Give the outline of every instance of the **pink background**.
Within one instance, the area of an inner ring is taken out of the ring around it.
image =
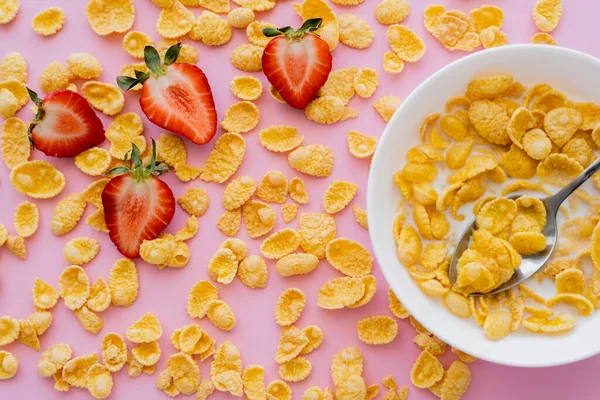
[[[291,384],[296,399],[310,386],[331,387],[329,368],[333,355],[345,346],[359,346],[365,357],[364,379],[369,385],[392,373],[400,385],[410,386],[410,399],[432,399],[434,395],[411,386],[408,374],[420,350],[411,342],[415,334],[408,321],[400,321],[400,332],[394,343],[384,346],[368,346],[358,340],[355,325],[359,319],[376,314],[389,314],[386,294],[387,286],[376,266],[374,270],[380,288],[372,303],[358,309],[331,311],[321,309],[316,306],[317,289],[326,281],[339,274],[324,261],[317,270],[304,277],[282,278],[275,272],[271,261],[267,289],[251,290],[236,279],[230,286],[219,285],[220,297],[231,305],[237,317],[237,326],[230,332],[219,331],[208,320],[190,320],[185,307],[187,293],[194,282],[207,278],[206,266],[211,256],[226,237],[216,229],[216,222],[223,210],[221,203],[223,186],[199,181],[183,184],[171,173],[164,177],[178,197],[190,187],[202,187],[209,191],[212,204],[200,221],[199,234],[189,242],[192,252],[191,262],[186,268],[161,270],[138,261],[140,288],[138,300],[129,308],[111,307],[102,315],[106,325],[97,337],[83,329],[74,315],[60,302],[53,310],[54,323],[41,338],[42,349],[59,342],[70,343],[76,356],[100,350],[101,337],[112,331],[124,334],[125,328],[147,311],[151,311],[160,318],[164,333],[160,341],[163,356],[156,369],[162,370],[169,355],[175,352],[169,341],[171,331],[196,321],[220,343],[228,339],[240,348],[244,365],[259,364],[266,368],[266,383],[279,378],[273,359],[280,330],[273,320],[273,311],[278,297],[287,287],[298,287],[306,293],[308,304],[297,326],[316,324],[322,328],[325,338],[322,347],[308,357],[314,369],[306,381]],[[374,97],[369,99],[354,98],[350,105],[360,111],[359,118],[328,126],[317,125],[307,120],[302,113],[275,102],[266,92],[257,102],[262,114],[259,126],[245,136],[247,147],[246,157],[238,173],[253,175],[257,180],[270,170],[281,170],[290,178],[297,174],[288,165],[285,156],[268,152],[260,146],[257,135],[259,130],[275,124],[295,125],[305,137],[305,144],[320,143],[331,146],[335,150],[336,166],[330,179],[314,179],[304,176],[312,200],[300,212],[322,211],[321,195],[333,178],[358,182],[359,192],[351,205],[365,206],[369,160],[356,160],[347,152],[346,135],[351,128],[370,135],[379,135],[385,124],[370,105],[376,98],[392,93],[404,99],[424,78],[466,53],[447,51],[424,30],[422,20],[423,9],[432,1],[410,0],[412,11],[405,24],[419,33],[427,43],[427,54],[419,63],[406,65],[401,75],[384,73],[381,64],[383,53],[388,50],[385,28],[372,17],[377,0],[368,0],[356,7],[332,6],[339,13],[348,12],[360,14],[377,32],[373,45],[368,50],[355,50],[340,44],[334,52],[334,69],[348,66],[373,67],[380,73],[380,85]],[[41,70],[53,60],[64,62],[71,52],[90,52],[101,61],[105,70],[100,80],[113,83],[122,65],[137,61],[127,55],[120,46],[123,35],[95,36],[85,18],[85,1],[63,0],[45,1],[21,0],[21,9],[14,22],[0,27],[0,57],[11,51],[20,51],[28,61],[30,87],[38,89],[37,79]],[[69,239],[90,235],[100,241],[101,249],[97,258],[84,267],[93,282],[101,276],[107,279],[111,266],[120,256],[106,235],[96,232],[82,221],[74,231],[62,237],[53,236],[49,226],[53,208],[59,199],[74,191],[81,191],[93,180],[76,169],[71,160],[51,160],[67,176],[67,187],[55,200],[33,201],[40,207],[41,221],[39,231],[26,241],[28,257],[24,262],[5,249],[0,249],[0,314],[23,319],[34,311],[30,292],[36,276],[56,286],[59,274],[68,264],[62,256],[62,248]],[[545,369],[516,369],[479,361],[472,364],[473,380],[465,399],[598,399],[600,387],[596,372],[600,367],[600,356],[571,365]],[[14,379],[0,382],[0,398],[18,395],[23,399],[89,398],[87,391],[74,388],[67,394],[53,391],[54,380],[38,377],[37,364],[40,354],[16,342],[6,347],[19,359],[20,367]],[[247,41],[244,30],[234,30],[234,39],[224,47],[210,48],[198,42],[185,41],[199,50],[199,64],[211,82],[219,116],[236,100],[229,90],[230,79],[243,73],[230,66],[229,55],[234,47]],[[553,34],[559,44],[598,56],[600,52],[596,37],[591,33],[600,11],[600,2],[567,0],[561,24]],[[526,43],[536,31],[531,15],[533,1],[441,0],[449,8],[458,8],[466,12],[486,3],[495,3],[504,9],[506,20],[503,28],[512,43]],[[114,375],[113,399],[133,398],[156,399],[166,396],[154,387],[158,373],[130,379],[125,369]],[[30,23],[33,16],[46,6],[60,6],[66,11],[67,21],[63,29],[53,37],[43,38],[33,32]],[[0,163],[0,221],[12,231],[12,217],[16,205],[25,199],[8,182],[9,169]],[[150,34],[156,41],[160,40],[154,29],[160,9],[147,0],[135,0],[136,18],[133,28]],[[368,232],[357,225],[350,206],[336,216],[338,235],[353,238],[370,248]],[[290,0],[285,0],[269,13],[258,13],[257,18],[280,25],[299,25]],[[212,146],[193,146],[186,141],[189,164],[201,166]],[[168,232],[174,232],[184,225],[186,215],[179,207]],[[249,240],[243,227],[238,236],[248,243],[251,254],[259,254],[260,240]],[[126,95],[126,110],[140,113],[136,93]],[[146,136],[157,138],[161,130],[146,121]],[[200,363],[204,381],[209,377],[209,361]],[[27,105],[18,115],[27,121],[32,117]],[[442,361],[448,366],[455,356],[449,351]],[[262,73],[254,73],[264,84],[269,86]],[[213,399],[226,398],[226,394],[214,392]],[[278,215],[277,229],[286,226]],[[34,159],[44,158],[39,152],[35,152]],[[111,119],[102,117],[106,127]],[[85,217],[94,211],[88,206]],[[386,390],[381,386],[380,399]],[[297,227],[297,219],[289,225]]]

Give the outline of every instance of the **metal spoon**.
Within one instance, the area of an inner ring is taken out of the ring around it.
[[[552,254],[556,246],[558,234],[557,225],[557,214],[561,205],[567,198],[596,172],[600,169],[600,156],[584,171],[576,178],[555,194],[541,200],[546,209],[547,215],[546,225],[542,232],[546,239],[546,248],[542,251],[534,255],[523,257],[520,267],[515,270],[513,276],[507,281],[493,290],[487,293],[471,293],[470,296],[474,296],[491,295],[505,291],[519,284],[529,278],[545,265]],[[473,218],[468,227],[463,233],[455,249],[449,268],[449,279],[454,286],[458,275],[458,260],[464,251],[468,249],[472,235],[476,228],[476,218]],[[515,199],[521,196],[518,195],[510,198]]]

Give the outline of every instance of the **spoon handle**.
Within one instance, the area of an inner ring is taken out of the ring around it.
[[[546,199],[547,207],[554,212],[558,212],[560,205],[576,190],[593,175],[600,169],[600,156],[595,161],[576,178],[552,196]]]

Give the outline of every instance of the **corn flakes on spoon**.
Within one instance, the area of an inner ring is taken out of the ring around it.
[[[600,156],[584,171],[576,178],[556,193],[553,195],[541,200],[545,207],[547,216],[546,224],[541,233],[546,237],[546,246],[544,250],[535,254],[528,256],[523,256],[520,266],[516,269],[510,279],[491,291],[486,293],[470,293],[469,296],[478,296],[496,294],[507,290],[525,281],[543,267],[550,257],[555,249],[558,237],[557,220],[557,214],[561,205],[567,198],[596,172],[600,169]],[[458,261],[460,257],[469,247],[472,236],[477,227],[476,218],[473,219],[465,230],[459,240],[449,266],[449,278],[453,286],[456,284],[458,273]],[[517,195],[510,198],[515,199],[521,196]]]

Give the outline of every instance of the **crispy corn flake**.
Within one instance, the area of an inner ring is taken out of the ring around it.
[[[297,128],[283,125],[275,125],[268,128],[261,130],[259,134],[259,140],[262,146],[271,151],[276,152],[287,152],[293,150],[302,144],[304,136],[299,134]]]
[[[227,284],[231,283],[235,277],[238,267],[238,261],[233,251],[227,248],[220,248],[211,258],[208,265],[208,273],[210,278],[215,281],[220,283]]]
[[[291,167],[300,172],[317,177],[329,177],[333,171],[334,163],[334,155],[332,149],[324,145],[314,144],[299,147],[293,151],[288,156],[288,161]]]
[[[84,306],[74,311],[75,316],[78,318],[83,328],[96,336],[99,333],[103,326],[103,319],[97,314],[90,310],[85,306]]]
[[[572,108],[564,107],[559,107],[548,111],[544,119],[544,129],[549,138],[558,146],[561,147],[570,140],[580,127],[583,121],[582,113]]]
[[[532,316],[522,321],[522,325],[529,330],[533,332],[556,333],[565,332],[574,328],[577,322],[576,317],[568,313],[559,313],[556,317],[551,319],[545,316]]]
[[[246,145],[242,136],[236,133],[229,132],[222,135],[216,142],[207,159],[203,170],[200,177],[207,182],[223,183],[231,177],[236,172],[242,161],[246,150]]]
[[[75,156],[75,163],[76,167],[86,174],[92,176],[99,176],[105,173],[109,170],[111,162],[111,154],[105,149],[97,147],[94,147],[83,152]]]
[[[493,26],[485,29],[479,34],[479,38],[484,48],[491,48],[506,45],[508,44],[508,38],[505,33],[498,28]]]
[[[136,300],[138,293],[139,285],[137,269],[133,261],[122,257],[121,259],[117,260],[111,269],[109,280],[109,286],[111,293],[111,300],[113,305],[118,306],[129,306]]]
[[[87,237],[81,237],[79,238],[74,238],[66,244],[63,250],[63,255],[68,262],[72,264],[81,265],[91,261],[97,254],[100,248],[97,240]]]
[[[24,238],[20,236],[14,236],[8,235],[6,242],[6,245],[9,251],[21,259],[25,260],[27,255],[24,240]]]
[[[296,218],[298,211],[298,205],[294,203],[291,203],[287,204],[282,204],[281,207],[281,212],[283,219],[285,223],[288,223],[292,221]]]
[[[559,293],[546,301],[546,307],[552,307],[558,304],[566,304],[572,306],[577,309],[581,316],[586,316],[590,315],[594,311],[594,307],[590,300],[584,296],[580,294],[568,293]]]
[[[112,33],[120,33],[128,31],[133,24],[135,17],[135,9],[131,0],[112,0],[108,1],[98,0],[90,0],[86,7],[86,13],[87,19],[92,29],[99,35],[108,35]]]
[[[226,131],[244,133],[254,129],[259,121],[259,111],[256,105],[248,101],[243,101],[233,105],[226,110],[224,118],[221,122],[221,125]]]
[[[497,198],[484,204],[477,216],[477,225],[479,229],[485,229],[494,234],[496,234],[508,228],[515,217],[517,212],[517,204],[514,200],[503,198]]]
[[[149,343],[158,340],[162,335],[162,328],[158,319],[153,313],[147,313],[127,328],[126,333],[127,339],[136,344]]]
[[[108,370],[112,372],[117,372],[122,369],[122,368],[127,361],[127,344],[121,335],[117,333],[113,332],[106,334],[102,340],[102,359],[103,363]]]
[[[553,45],[557,45],[557,43],[555,39],[549,34],[545,32],[536,32],[538,33],[534,34],[530,40],[530,43],[535,44]]]
[[[402,72],[404,67],[404,61],[395,53],[391,51],[387,51],[383,57],[383,67],[384,71],[395,74]]]
[[[366,211],[358,206],[354,206],[353,208],[353,212],[355,220],[361,227],[368,230],[368,222],[367,215]]]
[[[251,238],[257,238],[270,232],[274,227],[276,219],[275,211],[267,204],[260,201],[252,200],[248,200],[242,207],[242,211],[243,217],[248,233]]]
[[[321,28],[315,32],[329,45],[330,50],[333,50],[338,45],[340,33],[339,24],[336,14],[324,0],[305,0],[302,5],[301,16],[304,21],[314,18],[322,18]]]
[[[538,29],[543,32],[551,32],[557,27],[562,15],[563,8],[561,0],[537,0],[533,8],[533,19]]]
[[[276,264],[276,271],[282,276],[290,276],[306,274],[313,271],[318,266],[319,258],[311,254],[304,254],[300,253],[298,254],[290,254],[279,259]]]
[[[289,382],[297,382],[301,381],[305,379],[309,376],[312,369],[312,365],[310,361],[303,357],[298,357],[281,364],[279,367],[279,374],[282,379]]]
[[[98,355],[95,353],[91,353],[86,355],[73,358],[68,361],[64,366],[62,370],[62,377],[67,383],[74,387],[83,388],[87,388],[87,374],[92,367],[98,363]]]
[[[13,93],[6,89],[0,89],[0,116],[6,118],[10,118],[14,116],[18,110],[18,101],[16,97],[15,97]]]
[[[191,318],[203,318],[206,314],[207,309],[210,302],[218,299],[218,290],[211,282],[204,280],[194,284],[190,290],[187,301],[187,309],[188,313]]]
[[[250,44],[242,44],[237,47],[231,52],[230,57],[231,62],[234,67],[242,71],[249,72],[256,72],[262,70],[262,64],[261,59],[264,49],[262,47]]]
[[[85,211],[86,203],[81,193],[72,193],[59,201],[54,210],[51,225],[51,229],[54,234],[58,236],[63,235],[74,229]]]
[[[38,309],[43,310],[47,310],[52,308],[56,303],[58,299],[58,292],[49,284],[40,279],[36,278],[32,289],[32,293],[34,306]]]
[[[366,398],[367,393],[367,389],[364,381],[362,377],[358,375],[350,375],[339,384],[336,388],[335,397],[341,399],[345,398],[350,399],[355,399]]]
[[[437,358],[427,351],[425,350],[420,355],[415,362],[410,375],[412,383],[419,388],[426,388],[430,387],[442,379],[444,372],[444,368]]]
[[[341,277],[343,278],[336,278],[325,283],[319,290],[317,303],[321,308],[328,309],[339,309],[350,306],[358,302],[365,295],[365,285],[361,278]]]
[[[229,42],[232,37],[232,31],[227,21],[215,13],[210,11],[205,10],[196,20],[189,33],[189,37],[194,40],[201,40],[205,45],[212,46],[220,46]]]
[[[76,310],[85,304],[89,297],[90,293],[90,281],[85,271],[79,266],[75,265],[67,268],[63,271],[59,278],[58,291],[59,295],[63,298],[66,307],[72,310]]]
[[[358,67],[349,67],[347,68],[339,69],[331,72],[325,84],[319,89],[318,96],[320,97],[331,96],[339,98],[346,106],[355,94],[354,83],[353,85],[354,79],[358,71]]]
[[[305,109],[305,113],[308,119],[319,124],[332,124],[339,121],[342,117],[344,112],[344,103],[338,97],[330,96],[323,96],[312,101]]]
[[[8,239],[8,232],[5,226],[1,224],[0,225],[0,247],[6,243]]]
[[[361,68],[357,73],[354,78],[354,87],[356,92],[360,97],[365,98],[369,98],[375,93],[376,89],[379,84],[379,78],[375,70],[371,68]]]
[[[272,0],[235,0],[234,2],[240,6],[244,8],[250,9],[250,10],[259,12],[264,11],[268,11],[274,8],[276,4],[276,2]]]
[[[583,167],[575,160],[564,154],[551,154],[541,161],[537,167],[537,175],[543,182],[557,186],[563,186],[569,183],[576,177],[583,172]]]
[[[326,257],[328,262],[339,271],[348,276],[355,277],[361,277],[371,273],[373,260],[371,255],[361,244],[350,239],[342,238],[338,238],[330,241],[326,248]]]
[[[0,80],[5,81],[5,80],[14,79],[20,82],[25,83],[27,82],[27,64],[25,59],[20,53],[16,52],[10,52],[4,56],[0,65]]]
[[[308,354],[319,348],[322,343],[323,339],[323,333],[319,327],[315,325],[311,325],[302,329],[302,330],[308,339],[308,342],[302,350],[300,354]]]
[[[240,7],[230,11],[227,16],[227,19],[230,25],[235,28],[242,29],[246,28],[253,20],[254,22],[255,15],[253,11],[247,8]]]
[[[393,25],[388,28],[387,34],[388,40],[393,51],[405,62],[411,62],[413,63],[419,61],[425,53],[425,44],[421,38],[412,30],[402,25]]]
[[[410,7],[409,3],[405,0],[383,0],[375,7],[375,19],[382,24],[388,25],[397,24],[403,21],[409,15],[410,11]]]
[[[43,352],[38,363],[38,372],[41,377],[49,377],[60,371],[69,360],[72,355],[71,347],[67,344],[60,343],[51,346]]]
[[[521,179],[530,179],[535,175],[538,162],[526,154],[525,150],[521,150],[518,146],[512,144],[508,152],[504,153],[500,165],[510,177]]]
[[[391,288],[388,288],[388,293],[387,291],[388,296],[389,306],[390,311],[397,317],[401,319],[408,318],[410,314],[408,312],[397,298]]]
[[[234,328],[236,323],[236,318],[232,310],[228,304],[221,300],[212,300],[208,305],[206,312],[206,314],[211,322],[218,328],[225,331],[228,331]]]
[[[280,103],[285,104],[286,104],[285,100],[283,99],[279,93],[274,87],[275,86],[271,85],[269,87],[269,93],[273,99]]]
[[[483,328],[486,335],[489,339],[494,340],[498,340],[508,335],[511,331],[512,321],[512,317],[509,312],[504,310],[491,312],[486,318]]]
[[[2,316],[0,319],[0,346],[4,346],[9,344],[15,341],[19,337],[20,329],[20,324],[18,320],[14,319],[9,316]]]
[[[182,163],[175,164],[174,170],[175,174],[180,181],[184,182],[188,182],[192,180],[196,179],[201,175],[202,169],[198,167],[186,165]]]
[[[355,347],[347,347],[336,353],[331,363],[331,375],[335,386],[341,386],[348,377],[352,375],[361,375],[363,368],[363,356],[359,349]]]
[[[265,288],[268,278],[268,274],[266,262],[259,256],[252,255],[243,259],[239,265],[237,273],[238,278],[247,286],[250,288]]]
[[[366,318],[365,318],[357,322],[357,326],[358,336],[361,341],[367,344],[376,345],[389,343],[394,340],[398,332],[398,324],[393,318],[383,315],[378,315]]]
[[[339,40],[347,46],[359,49],[364,49],[369,47],[373,41],[375,35],[372,29],[365,20],[354,14],[342,14],[338,16],[339,26]]]
[[[444,375],[440,391],[442,399],[460,399],[467,390],[470,384],[471,378],[470,366],[458,360],[453,362]]]
[[[37,207],[34,203],[25,200],[16,207],[14,215],[14,225],[16,233],[20,236],[25,238],[33,235],[36,231],[39,225],[39,211]]]
[[[275,319],[277,324],[283,327],[289,326],[295,323],[300,317],[306,305],[306,298],[304,294],[300,289],[294,288],[289,288],[282,293],[279,298],[275,310]]]
[[[9,118],[3,123],[0,138],[2,145],[2,158],[9,169],[12,169],[24,162],[28,161],[31,154],[31,144],[28,137],[27,128],[23,122],[23,121],[17,118]]]
[[[248,101],[252,101],[256,100],[261,96],[263,89],[262,83],[256,78],[252,76],[236,76],[231,80],[230,86],[232,93],[237,97],[242,100]]]
[[[177,202],[184,211],[191,216],[198,217],[202,216],[208,208],[210,201],[208,193],[205,189],[199,188],[189,188],[183,195],[177,199]]]
[[[522,148],[523,146],[523,138],[527,131],[531,130],[537,126],[535,118],[531,111],[524,107],[519,107],[514,111],[509,120],[507,128],[509,136],[513,143]]]
[[[103,73],[103,68],[99,61],[95,57],[88,53],[72,53],[67,58],[67,64],[71,73],[76,77],[84,79],[97,79]]]
[[[10,181],[13,186],[19,193],[24,194],[32,198],[43,199],[51,198],[57,196],[63,190],[66,183],[64,175],[49,162],[41,160],[26,161],[13,168],[10,174]]]
[[[124,103],[124,97],[122,92],[115,86],[111,84],[94,81],[87,81],[82,87],[82,94],[91,106],[107,115],[116,115],[123,109]]]
[[[260,400],[265,398],[266,394],[266,389],[264,383],[264,367],[257,365],[250,365],[243,370],[242,376],[242,380],[244,391],[246,395],[249,400]]]
[[[289,228],[285,228],[274,233],[265,239],[260,248],[261,253],[268,259],[279,259],[292,253],[297,249],[300,244],[301,239],[299,234],[296,230]]]
[[[358,185],[352,182],[347,182],[336,180],[326,189],[323,198],[323,204],[324,208],[328,213],[333,214],[342,211],[353,199],[358,189]]]
[[[272,39],[272,37],[266,37],[263,33],[263,29],[268,28],[277,29],[277,26],[268,22],[258,21],[253,21],[247,26],[246,30],[246,34],[250,43],[261,47],[265,47]]]
[[[392,95],[387,95],[376,100],[373,104],[373,106],[378,113],[383,119],[385,122],[389,122],[391,118],[401,104],[401,99],[396,96]]]
[[[57,7],[50,7],[45,9],[39,13],[33,18],[32,23],[32,27],[34,31],[40,35],[45,36],[50,36],[55,34],[61,29],[64,24],[65,20],[65,13],[61,8]]]
[[[568,269],[556,274],[555,279],[556,289],[557,293],[564,293],[583,294],[585,289],[585,276],[581,270],[572,268],[573,269]]]
[[[126,52],[131,56],[138,59],[144,59],[144,49],[146,46],[153,45],[153,40],[149,36],[142,32],[138,31],[129,31],[123,38],[123,47]]]
[[[306,191],[304,182],[300,177],[295,177],[290,180],[288,187],[288,191],[291,198],[296,202],[300,204],[307,204],[309,200],[308,195]]]
[[[284,204],[287,198],[288,190],[288,184],[286,176],[281,171],[271,171],[266,174],[261,181],[256,192],[258,198],[266,202],[270,202]]]
[[[509,145],[511,141],[506,130],[509,120],[509,118],[504,108],[497,104],[488,100],[474,101],[469,109],[469,118],[479,135],[492,143],[500,145]]]
[[[104,278],[100,277],[96,281],[90,288],[90,295],[86,303],[86,307],[90,310],[96,312],[102,312],[106,310],[111,303],[111,296],[110,289]]]
[[[187,34],[191,30],[195,20],[193,12],[188,10],[181,2],[177,1],[169,8],[162,9],[156,24],[156,29],[160,36],[168,39],[177,38]]]
[[[152,366],[156,364],[160,358],[161,354],[161,350],[157,341],[151,341],[153,342],[139,344],[139,345],[133,348],[131,352],[133,357],[143,366]]]
[[[300,216],[299,232],[300,238],[300,246],[306,253],[314,255],[320,259],[325,258],[327,246],[336,236],[336,226],[335,219],[331,216],[327,214],[315,213],[307,213]]]
[[[233,210],[237,209],[247,202],[257,189],[256,181],[251,176],[240,176],[230,182],[225,189],[223,196],[223,205],[226,210]]]
[[[399,260],[404,266],[409,267],[415,264],[418,260],[421,254],[422,248],[422,242],[416,230],[411,226],[407,224],[404,224],[401,229],[399,237],[397,241],[397,255]]]
[[[275,400],[292,400],[292,389],[283,381],[279,380],[275,380],[270,382],[266,389],[268,398]]]
[[[17,340],[22,343],[34,350],[39,351],[41,347],[37,333],[35,327],[32,322],[28,319],[18,320],[19,327],[18,336]]]
[[[113,381],[111,373],[106,367],[100,364],[94,364],[88,371],[86,378],[86,387],[92,396],[97,399],[102,399],[106,398],[112,393]]]
[[[6,80],[0,81],[0,90],[5,89],[12,93],[12,95],[16,98],[17,102],[17,110],[21,109],[29,100],[28,93],[25,84],[15,79],[11,78]],[[67,75],[69,73],[65,66],[59,63],[56,63],[61,65],[65,70]],[[59,72],[61,73],[65,71],[61,69],[60,71],[50,71],[53,72]],[[42,83],[41,77],[39,82]],[[42,76],[44,73],[42,71]]]
[[[310,342],[303,331],[292,325],[287,327],[283,327],[281,330],[281,336],[277,347],[277,351],[275,355],[275,360],[278,364],[282,364],[293,359],[298,356],[305,346]]]
[[[170,356],[167,362],[167,372],[171,375],[175,389],[180,393],[188,395],[194,393],[197,389],[201,379],[199,366],[191,356],[183,353],[177,353]]]
[[[485,5],[475,9],[471,10],[470,14],[478,32],[481,32],[490,27],[501,28],[504,22],[504,14],[501,8],[495,6],[489,5]]]
[[[363,296],[355,303],[347,307],[350,308],[357,308],[369,303],[373,298],[376,293],[377,289],[377,283],[376,278],[372,275],[368,275],[361,278],[365,286],[365,292]]]
[[[94,212],[86,218],[86,224],[90,226],[96,230],[100,232],[108,233],[109,231],[105,221],[104,209],[101,207]]]
[[[600,122],[600,108],[597,104],[591,103],[577,103],[574,108],[581,113],[583,117],[583,121],[581,127],[582,130],[591,130],[595,128]]]
[[[229,236],[235,236],[239,230],[241,226],[241,221],[242,217],[241,208],[231,210],[227,210],[222,214],[217,223],[217,227],[224,235]]]

